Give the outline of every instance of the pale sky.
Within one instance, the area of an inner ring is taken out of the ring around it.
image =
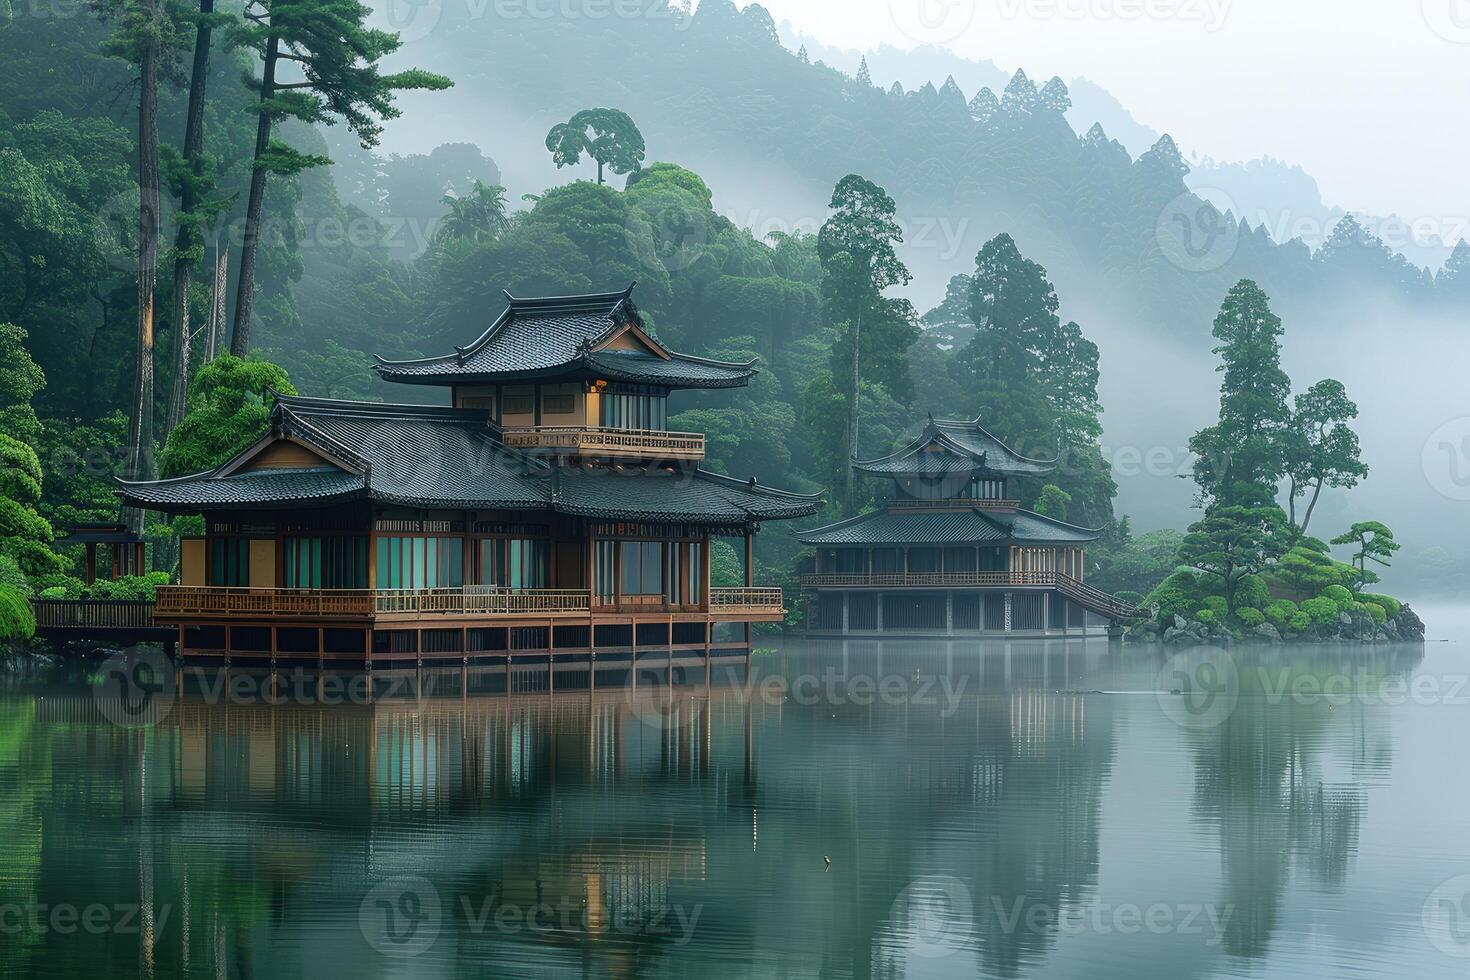
[[[967,57],[992,60],[1004,69],[1024,68],[1033,78],[1085,76],[1112,92],[1140,122],[1173,135],[1183,149],[1230,162],[1268,155],[1302,166],[1317,179],[1327,203],[1351,210],[1452,223],[1470,213],[1464,170],[1470,136],[1461,102],[1470,91],[1470,0],[761,0],[773,17],[829,44],[862,49],[885,43],[909,49],[924,40],[942,44]]]

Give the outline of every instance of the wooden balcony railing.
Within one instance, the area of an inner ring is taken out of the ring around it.
[[[38,600],[31,603],[35,616],[38,630],[145,629],[154,626],[154,603],[147,600],[107,600],[89,599],[67,600]]]
[[[479,615],[518,615],[584,613],[590,612],[591,595],[585,590],[532,590],[469,586],[470,587],[421,590],[380,590],[374,593],[375,612],[380,615],[419,615],[450,614],[470,616]]]
[[[801,577],[802,588],[847,587],[1051,587],[1081,606],[1113,619],[1128,619],[1140,614],[1137,608],[1111,594],[1062,573],[1053,571],[1016,571],[1012,572],[968,572],[865,574],[809,574]]]
[[[845,574],[809,574],[801,577],[802,586],[808,588],[835,587],[898,587],[929,586],[952,587],[979,586],[1056,586],[1059,573],[1048,571],[1025,572],[972,572]]]
[[[541,426],[530,428],[505,429],[504,437],[506,444],[519,449],[574,454],[636,457],[643,458],[652,457],[686,460],[702,460],[705,455],[705,436],[700,433],[671,432],[651,430],[568,426]]]
[[[747,587],[739,588],[719,588],[710,590],[710,611],[724,613],[737,612],[784,613],[783,595],[781,588]]]
[[[373,593],[368,590],[327,590],[227,587],[164,586],[156,590],[156,615],[162,618],[179,618],[192,616],[259,617],[330,617],[369,618],[373,612]]]
[[[1021,506],[1020,500],[1008,499],[996,499],[955,497],[951,498],[930,500],[907,498],[892,498],[887,503],[887,508],[891,511],[957,509],[1016,510]]]
[[[244,619],[257,618],[318,618],[406,619],[440,616],[538,616],[591,615],[594,611],[592,595],[586,590],[514,589],[481,586],[408,590],[311,590],[220,587],[164,586],[157,590],[156,614],[163,620],[174,620],[195,617]],[[765,615],[785,612],[780,588],[710,589],[708,611],[717,614],[748,612]],[[618,612],[661,614],[671,612],[699,612],[701,608],[650,603],[634,609],[617,608]]]

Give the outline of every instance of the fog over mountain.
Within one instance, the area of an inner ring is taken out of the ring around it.
[[[1329,374],[1343,380],[1362,408],[1360,430],[1373,478],[1350,494],[1326,494],[1321,518],[1332,525],[1367,514],[1392,512],[1411,548],[1470,535],[1452,516],[1459,510],[1426,478],[1420,456],[1432,432],[1461,413],[1449,374],[1464,357],[1439,355],[1426,365],[1424,350],[1465,352],[1464,311],[1424,292],[1448,250],[1438,243],[1422,244],[1379,219],[1362,218],[1369,235],[1359,270],[1341,249],[1319,252],[1345,211],[1324,200],[1312,175],[1275,159],[1230,163],[1178,155],[1184,185],[1246,225],[1229,227],[1225,249],[1194,266],[1159,257],[1164,224],[1197,217],[1169,215],[1168,177],[1151,178],[1158,190],[1128,190],[1095,166],[1168,167],[1173,148],[1097,84],[1074,79],[1060,132],[1042,117],[980,145],[980,156],[945,146],[945,127],[958,138],[974,124],[963,105],[984,87],[1000,97],[1010,83],[1010,71],[933,46],[844,50],[775,23],[755,5],[744,10],[709,0],[691,22],[607,24],[597,31],[527,20],[453,20],[452,12],[405,51],[463,80],[450,94],[406,98],[404,119],[389,128],[386,147],[422,152],[441,142],[473,141],[497,162],[513,202],[575,176],[555,169],[541,145],[550,126],[593,99],[629,111],[645,133],[651,159],[674,161],[702,175],[712,191],[715,211],[754,233],[813,231],[823,222],[832,184],[848,170],[865,174],[893,192],[907,236],[902,256],[916,276],[905,292],[923,311],[942,300],[949,277],[969,270],[980,244],[1005,231],[1052,273],[1066,318],[1076,319],[1101,347],[1104,446],[1118,455],[1119,509],[1145,528],[1186,524],[1194,513],[1184,444],[1214,411],[1218,381],[1210,351],[1209,323],[1228,285],[1244,275],[1260,279],[1286,325],[1284,360],[1299,389]],[[1115,196],[1110,218],[1093,218],[1084,183],[1100,179],[1096,193]],[[855,102],[852,77],[865,58],[873,88]],[[1378,248],[1409,257],[1392,272]],[[1324,278],[1308,269],[1320,260],[1340,269]],[[602,66],[619,61],[632,69],[608,72]],[[796,59],[803,44],[810,68]]]

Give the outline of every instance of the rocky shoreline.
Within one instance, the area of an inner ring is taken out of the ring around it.
[[[1268,622],[1235,632],[1221,624],[1188,621],[1177,615],[1168,623],[1152,620],[1132,626],[1124,634],[1128,642],[1176,645],[1212,645],[1227,646],[1237,643],[1275,644],[1341,642],[1366,644],[1404,642],[1424,642],[1425,624],[1406,603],[1396,615],[1379,622],[1366,613],[1339,612],[1336,623],[1314,625],[1302,631],[1281,630]]]

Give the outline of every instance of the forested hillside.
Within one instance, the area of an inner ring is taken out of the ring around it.
[[[37,512],[58,525],[115,514],[109,480],[132,467],[128,440],[175,460],[199,457],[164,450],[198,364],[228,347],[281,364],[298,391],[325,396],[404,397],[376,383],[368,357],[439,353],[476,336],[499,310],[504,290],[523,295],[617,289],[637,280],[637,301],[652,329],[674,347],[714,357],[761,360],[750,390],[680,396],[672,426],[709,432],[711,467],[801,489],[828,488],[831,516],[866,507],[874,487],[848,484],[848,456],[885,453],[930,414],[983,418],[1026,454],[1061,457],[1062,518],[1109,529],[1109,548],[1124,547],[1128,527],[1114,521],[1114,480],[1101,446],[1103,390],[1129,361],[1096,324],[1119,324],[1182,345],[1207,377],[1207,332],[1223,297],[1240,278],[1256,280],[1281,310],[1314,310],[1313,326],[1365,304],[1454,315],[1470,302],[1470,247],[1433,278],[1345,219],[1318,252],[1233,221],[1186,191],[1186,165],[1167,136],[1136,159],[1097,127],[1079,137],[1068,124],[1066,85],[1014,76],[1001,91],[962,92],[955,83],[885,91],[782,47],[764,10],[705,0],[691,21],[675,9],[632,20],[480,19],[453,5],[431,9],[432,25],[410,24],[404,49],[367,30],[361,43],[385,59],[384,89],[441,89],[398,97],[397,133],[432,133],[422,153],[390,154],[372,145],[397,109],[390,98],[344,90],[317,102],[274,102],[268,142],[259,143],[258,41],[236,7],[204,16],[170,6],[173,33],[159,65],[158,114],[162,167],[160,268],[148,329],[154,390],[140,397],[138,65],[113,20],[18,13],[0,34],[0,171],[0,323],[14,323],[46,381],[27,394],[41,417],[34,443],[45,474]],[[573,113],[599,103],[627,111],[649,151],[599,184],[593,164],[553,171],[545,133]],[[216,26],[202,111],[203,153],[185,161],[192,31],[204,22]],[[852,234],[890,271],[855,275],[847,250],[822,247],[848,208]],[[203,407],[231,432],[259,423],[261,390]],[[789,574],[798,554],[786,531],[764,536],[762,560]],[[253,300],[240,330],[240,261],[246,241],[255,241]],[[766,195],[782,204],[735,221],[716,201]],[[860,336],[860,408],[853,419],[852,336]],[[259,217],[248,219],[252,172],[266,171]],[[513,126],[488,124],[489,105],[519,114]],[[1122,410],[1149,414],[1155,400],[1135,395]],[[532,156],[552,180],[524,182]],[[224,293],[214,296],[216,258],[224,257]],[[180,321],[189,323],[188,361],[180,357]],[[430,64],[448,80],[402,68]],[[1018,488],[1031,503],[1041,485]]]
[[[925,284],[920,296],[939,299],[941,282],[965,267],[984,242],[1005,231],[1052,272],[1063,295],[1086,296],[1087,307],[1193,339],[1203,338],[1219,298],[1237,279],[1251,277],[1287,305],[1389,293],[1422,305],[1465,290],[1470,250],[1463,250],[1438,283],[1352,223],[1339,227],[1317,257],[1298,242],[1273,242],[1265,229],[1240,224],[1191,195],[1186,188],[1187,165],[1167,136],[1136,159],[1099,127],[1078,135],[1065,120],[1070,99],[1061,81],[1015,77],[1001,91],[967,91],[940,78],[913,91],[880,88],[783,48],[769,15],[756,3],[739,12],[731,0],[705,0],[687,24],[677,12],[578,24],[557,18],[488,18],[446,4],[432,30],[418,23],[411,56],[454,66],[462,85],[442,98],[463,108],[463,117],[519,118],[529,125],[576,110],[589,90],[634,116],[674,159],[727,158],[732,174],[748,164],[757,173],[783,173],[814,202],[846,172],[861,173],[888,189],[914,233],[903,256]],[[792,202],[752,210],[757,218],[798,223],[813,213]],[[703,168],[714,187],[723,186],[725,173]],[[750,188],[724,193],[739,203],[751,199]],[[499,159],[519,151],[491,145],[486,150]]]

